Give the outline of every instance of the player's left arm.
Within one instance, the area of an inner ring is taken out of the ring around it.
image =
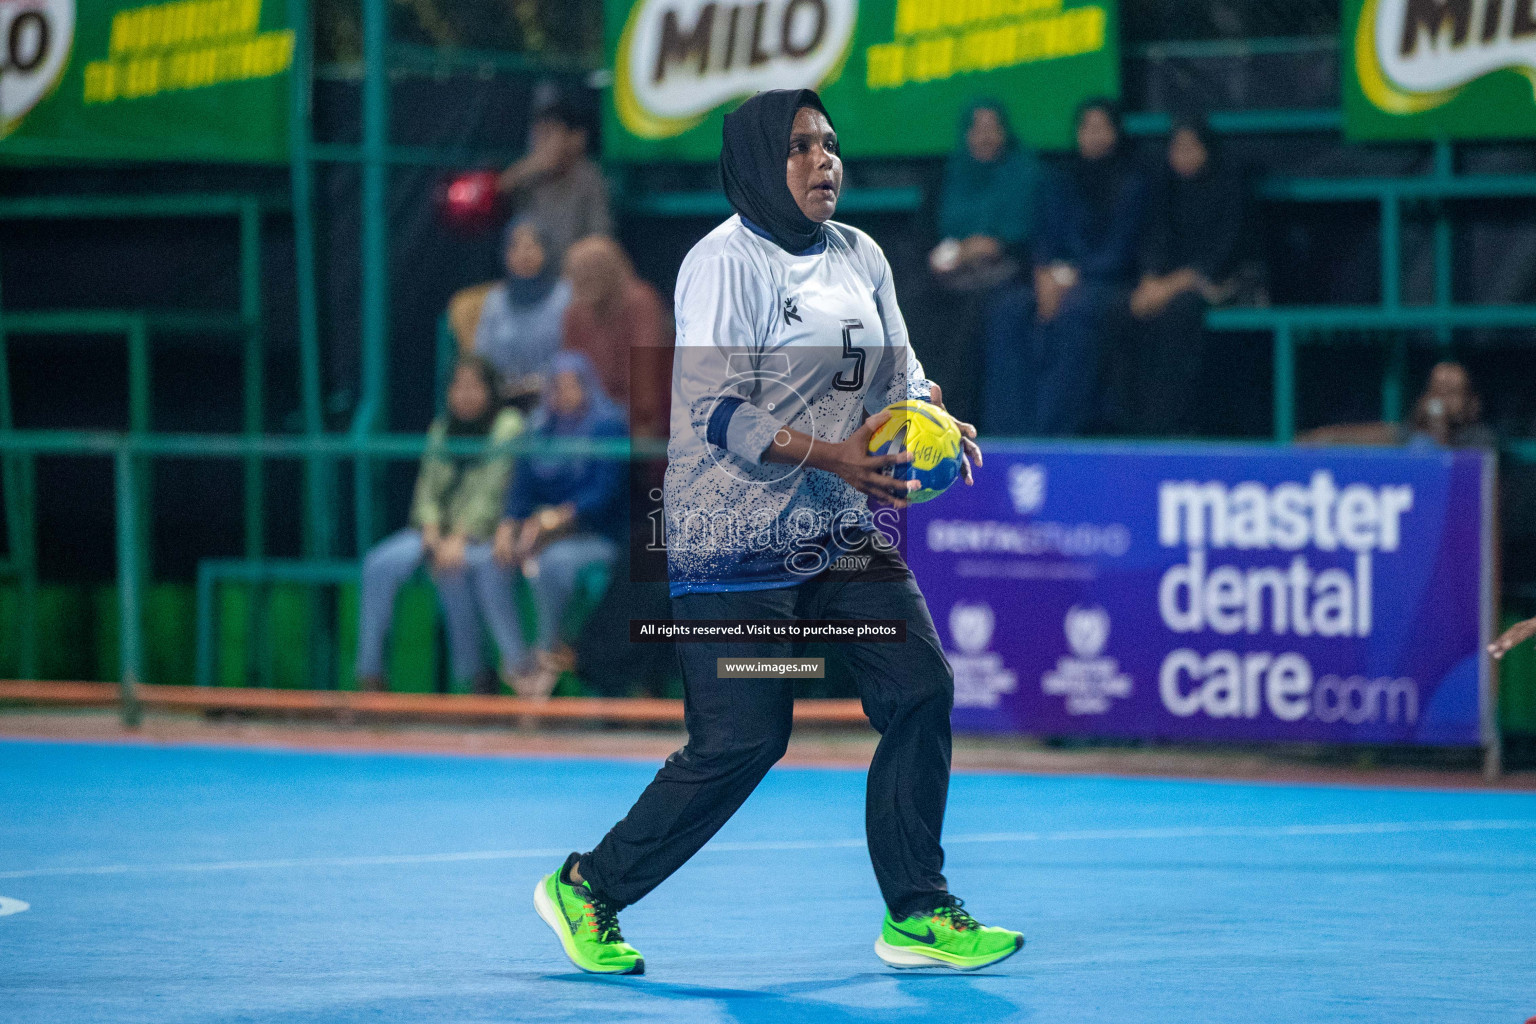
[[[875,289],[875,299],[885,333],[886,363],[891,364],[889,376],[882,387],[871,387],[866,394],[866,411],[872,414],[897,401],[917,399],[927,401],[944,408],[941,386],[927,378],[924,370],[912,347],[897,300],[891,268],[882,250],[869,240],[864,248],[868,257],[866,266]],[[974,484],[972,466],[983,466],[982,453],[976,441],[977,432],[974,425],[956,419],[962,438],[961,476],[967,485]],[[870,408],[871,401],[879,401],[880,405]],[[894,365],[895,360],[904,360],[904,365]]]

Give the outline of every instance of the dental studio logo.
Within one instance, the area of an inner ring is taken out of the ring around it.
[[[66,65],[74,34],[75,0],[0,0],[0,138],[5,138],[57,86]]]
[[[732,3],[715,0],[639,0],[631,10],[618,44],[614,88],[615,108],[624,127],[635,136],[656,140],[681,135],[701,123],[711,110],[729,101],[768,89],[819,88],[838,78],[848,54],[857,19],[857,0],[762,0]]]
[[[1355,32],[1354,58],[1361,89],[1372,105],[1389,114],[1410,115],[1431,111],[1453,100],[1468,84],[1495,72],[1511,68],[1536,85],[1536,12],[1527,0],[1511,3],[1500,0],[1364,0]]]
[[[1042,465],[1013,464],[1008,467],[1008,487],[1010,499],[1016,513],[1020,515],[1030,515],[1040,510],[1044,506],[1046,495],[1046,471]]]

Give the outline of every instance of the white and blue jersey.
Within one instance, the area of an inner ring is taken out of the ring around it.
[[[866,497],[834,473],[763,460],[778,430],[787,426],[829,442],[845,441],[868,415],[904,398],[929,399],[931,386],[910,347],[886,258],[874,240],[856,228],[829,222],[824,242],[796,256],[786,251],[737,215],[724,222],[692,248],[680,269],[675,296],[677,331],[665,496],[669,574],[672,595],[793,586],[826,567],[836,552],[838,533],[874,528]]]

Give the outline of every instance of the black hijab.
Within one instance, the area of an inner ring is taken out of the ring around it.
[[[1185,178],[1174,171],[1164,157],[1151,207],[1144,240],[1146,270],[1155,273],[1168,273],[1183,266],[1193,266],[1215,282],[1229,274],[1236,252],[1243,219],[1241,183],[1237,175],[1231,173],[1219,142],[1199,112],[1183,112],[1173,117],[1169,139],[1181,131],[1193,132],[1208,153],[1206,163],[1193,177]]]
[[[446,412],[446,437],[456,439],[482,439],[488,437],[500,412],[497,401],[496,371],[489,361],[477,354],[460,355],[455,367],[454,376],[461,368],[468,368],[478,375],[487,390],[488,401],[485,408],[479,416],[471,420],[460,419],[453,411],[450,404]],[[486,458],[483,454],[444,453],[439,456],[451,466],[451,476],[441,492],[439,503],[445,522],[450,503],[463,481],[464,474]]]
[[[449,405],[447,411],[447,433],[451,436],[462,437],[483,436],[488,434],[500,411],[497,405],[497,386],[496,371],[490,362],[482,356],[472,353],[459,356],[454,371],[455,377],[459,369],[469,369],[477,375],[486,389],[488,399],[485,409],[473,420],[460,419]]]
[[[533,232],[545,254],[543,263],[538,273],[530,278],[519,277],[508,268],[504,268],[508,299],[511,306],[517,309],[525,309],[544,301],[560,281],[560,261],[552,249],[548,232],[540,221],[532,215],[525,214],[515,218],[507,224],[504,232],[502,250],[504,254],[512,247],[514,234],[520,228],[527,228]]]
[[[1089,112],[1097,110],[1105,114],[1115,128],[1116,144],[1108,153],[1092,161],[1076,154],[1071,172],[1086,203],[1089,229],[1093,238],[1098,239],[1107,234],[1112,224],[1116,206],[1131,170],[1123,135],[1122,115],[1118,104],[1111,100],[1101,98],[1088,100],[1079,106],[1073,125],[1080,125]]]
[[[787,185],[786,172],[790,136],[796,112],[804,106],[827,114],[817,94],[810,89],[760,91],[724,117],[720,170],[725,193],[734,210],[771,236],[772,240],[793,255],[805,251],[823,240],[824,225],[812,221],[801,211]]]

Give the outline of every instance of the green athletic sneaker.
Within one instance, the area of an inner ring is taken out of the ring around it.
[[[585,884],[573,885],[561,880],[578,855],[573,853],[559,871],[544,877],[534,890],[534,902],[537,913],[559,938],[566,954],[575,966],[584,972],[604,974],[644,974],[644,960],[640,953],[623,939],[617,917],[617,910]]]
[[[874,946],[877,956],[887,964],[900,969],[931,967],[946,967],[963,971],[976,970],[1004,960],[1024,946],[1023,934],[998,927],[983,926],[964,910],[961,900],[945,892],[940,904],[931,910],[895,921],[887,910],[881,933]]]

